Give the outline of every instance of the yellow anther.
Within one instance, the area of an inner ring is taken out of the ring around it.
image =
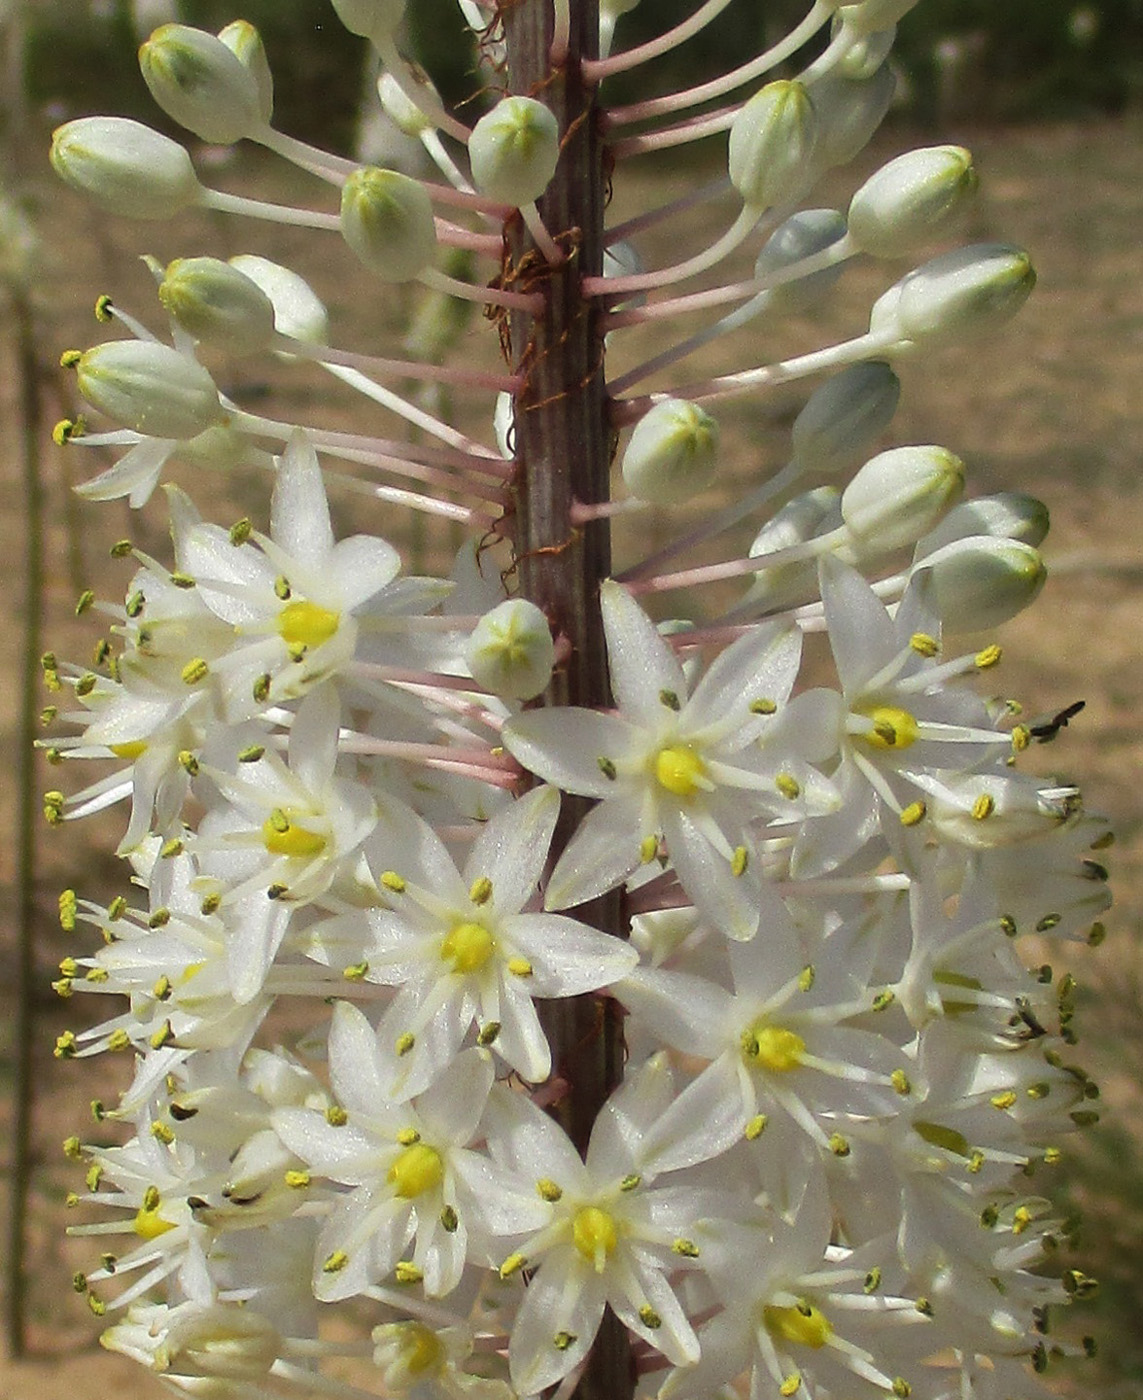
[[[908,710],[895,706],[884,705],[856,711],[872,722],[872,729],[857,736],[875,749],[900,751],[909,747],[919,738],[919,727],[916,719]]]
[[[890,1076],[892,1085],[896,1093],[902,1096],[908,1095],[911,1091],[911,1081],[903,1069],[895,1069]]]
[[[264,755],[265,749],[263,745],[250,745],[240,750],[237,755],[238,762],[243,763],[252,763],[260,761]]]
[[[808,993],[814,985],[816,978],[816,970],[812,963],[803,968],[798,978],[798,989],[803,993]]]
[[[1013,1107],[1017,1100],[1017,1094],[1013,1091],[1004,1091],[992,1096],[989,1101],[993,1107],[1000,1111],[1005,1111]]]
[[[863,1292],[867,1294],[872,1294],[878,1290],[880,1286],[882,1278],[882,1272],[879,1266],[875,1266],[867,1272],[863,1285]]]
[[[1002,648],[998,645],[993,644],[979,651],[974,658],[974,665],[980,669],[988,669],[999,663],[1002,657]]]
[[[89,1308],[94,1316],[101,1317],[105,1315],[106,1311],[106,1304],[95,1295],[89,1293],[87,1299]]]
[[[69,997],[73,994],[73,980],[69,978],[62,978],[54,981],[50,984],[53,990],[61,999],[65,999]]]
[[[653,1331],[662,1327],[662,1317],[648,1304],[644,1304],[639,1309],[638,1315],[644,1326]]]
[[[800,1388],[802,1383],[802,1379],[800,1373],[794,1372],[784,1378],[779,1387],[779,1394],[786,1400],[795,1395]]]
[[[204,658],[199,657],[193,659],[182,668],[181,679],[185,685],[191,686],[201,683],[209,673],[208,664]]]
[[[291,1189],[296,1190],[307,1189],[311,1184],[312,1179],[309,1172],[302,1170],[291,1170],[284,1172],[285,1184]]]
[[[982,821],[991,816],[995,809],[995,799],[988,793],[981,793],[975,800],[971,809],[971,815],[974,820]]]
[[[562,1329],[553,1336],[553,1347],[560,1352],[565,1352],[577,1341],[577,1334],[572,1333]]]
[[[85,589],[80,594],[75,605],[75,616],[80,616],[94,605],[96,596],[93,590],[89,589]]]
[[[487,964],[495,950],[495,942],[489,930],[482,924],[474,922],[463,922],[454,926],[443,940],[440,949],[440,956],[443,962],[451,963],[453,972],[464,975],[478,972]]]
[[[1053,1166],[1058,1165],[1062,1158],[1062,1154],[1059,1148],[1055,1147],[1047,1147],[1043,1154],[1043,1160],[1046,1165]]]
[[[43,794],[43,814],[49,825],[55,826],[63,823],[63,817],[65,801],[64,794],[57,790],[49,790]]]
[[[643,838],[640,844],[639,853],[641,864],[648,864],[657,859],[659,853],[660,843],[658,835],[650,835]]]
[[[276,597],[281,601],[287,601],[291,596],[291,587],[287,578],[283,575],[279,575],[274,581],[273,588]]]
[[[911,649],[920,656],[931,659],[937,656],[940,650],[939,641],[929,634],[918,631],[911,636],[909,644]]]
[[[815,1306],[806,1304],[791,1307],[766,1306],[763,1310],[764,1323],[772,1335],[785,1341],[818,1349],[826,1345],[833,1332],[833,1328],[823,1313]]]
[[[501,1280],[507,1280],[526,1266],[527,1262],[526,1256],[518,1252],[510,1255],[503,1261],[498,1270]]]
[[[777,704],[773,699],[762,697],[750,702],[749,709],[751,713],[756,715],[767,716],[775,714],[778,708]]]
[[[149,1037],[149,1043],[152,1049],[157,1050],[172,1042],[175,1038],[173,1029],[168,1019]]]
[[[744,1128],[744,1138],[749,1141],[754,1141],[761,1137],[766,1128],[768,1121],[768,1116],[764,1114],[758,1114],[749,1119]]]
[[[411,1032],[405,1032],[399,1036],[395,1042],[395,1051],[398,1056],[403,1057],[412,1051],[416,1042],[415,1035]]]
[[[478,1031],[476,1039],[478,1046],[487,1047],[493,1044],[499,1036],[501,1028],[501,1023],[497,1021],[488,1021]]]
[[[423,1272],[419,1267],[408,1261],[398,1261],[394,1271],[394,1276],[397,1282],[403,1284],[414,1284],[423,1281]]]
[[[1028,726],[1021,724],[1015,726],[1011,732],[1011,740],[1012,748],[1015,753],[1021,753],[1027,749],[1031,741],[1031,732]]]
[[[148,917],[147,924],[150,929],[155,929],[167,926],[171,918],[171,912],[169,908],[162,906],[153,911]]]
[[[89,1191],[95,1192],[99,1187],[103,1176],[103,1169],[100,1165],[93,1164],[89,1169],[85,1176],[85,1184]]]
[[[392,871],[384,871],[380,878],[381,885],[391,893],[400,894],[404,893],[406,889],[406,881],[396,873]]]
[[[801,1063],[806,1048],[805,1041],[796,1033],[780,1026],[759,1024],[744,1032],[739,1039],[744,1057],[757,1063],[763,1068],[773,1072],[786,1072],[797,1068]]]
[[[914,1122],[914,1130],[926,1143],[963,1158],[967,1158],[970,1151],[970,1144],[961,1132],[938,1123],[918,1120]]]
[[[409,1147],[419,1142],[421,1136],[418,1130],[412,1127],[400,1129],[396,1135],[396,1140],[402,1147]]]
[[[269,673],[264,673],[255,679],[252,685],[252,697],[258,703],[264,703],[269,699],[272,685],[272,678]]]
[[[181,571],[172,571],[169,576],[169,581],[174,587],[186,590],[196,586],[196,581],[193,576]]]
[[[200,912],[205,916],[209,916],[217,912],[221,905],[222,901],[221,893],[213,892],[204,897],[200,906]]]
[[[592,1263],[597,1273],[603,1273],[608,1258],[618,1245],[618,1234],[613,1217],[596,1206],[580,1208],[573,1220],[572,1235],[575,1247],[583,1257]]]
[[[509,959],[506,965],[508,971],[512,974],[519,977],[526,978],[533,975],[533,968],[531,963],[525,958],[517,956]]]
[[[82,1146],[78,1136],[72,1135],[65,1139],[62,1145],[63,1151],[65,1156],[72,1160],[80,1160],[82,1156]]]
[[[329,1106],[325,1109],[324,1116],[327,1122],[331,1126],[338,1127],[345,1126],[348,1121],[348,1113],[342,1106],[334,1104]]]
[[[775,786],[780,795],[791,801],[797,800],[801,793],[801,786],[794,776],[784,772],[778,774],[775,780]]]
[[[166,1145],[173,1143],[175,1139],[175,1135],[172,1129],[166,1124],[159,1121],[156,1121],[151,1123],[151,1132],[153,1137],[160,1142]]]
[[[563,1190],[555,1181],[547,1178],[542,1178],[536,1181],[536,1191],[543,1200],[552,1203],[558,1202],[562,1198]]]
[[[59,359],[59,364],[61,368],[67,369],[74,368],[83,357],[83,352],[76,349],[68,349],[63,352]]]
[[[836,1132],[830,1136],[827,1144],[831,1153],[839,1158],[845,1158],[849,1156],[851,1149],[849,1141],[840,1133]]]
[[[75,891],[69,888],[62,891],[58,899],[59,922],[62,929],[66,932],[73,932],[76,926],[77,898]]]
[[[159,853],[160,858],[165,859],[171,859],[181,854],[185,848],[184,843],[180,838],[172,838],[162,844]]]
[[[237,548],[249,540],[253,532],[253,522],[248,518],[244,517],[236,522],[229,528],[228,535],[231,544]]]
[[[107,1048],[112,1051],[121,1051],[129,1048],[131,1043],[130,1038],[126,1030],[122,1028],[118,1028],[109,1035],[107,1043]]]
[[[361,963],[346,966],[342,971],[343,980],[353,982],[360,982],[364,980],[368,974],[370,965],[367,960],[363,960]]]
[[[288,647],[317,648],[336,634],[340,623],[340,614],[305,600],[288,602],[279,613],[277,623],[278,632]]]
[[[1013,1214],[1012,1232],[1016,1235],[1023,1234],[1034,1219],[1033,1214],[1025,1205],[1016,1208]]]
[[[455,1233],[459,1226],[459,1217],[455,1209],[450,1205],[446,1204],[441,1211],[439,1217],[442,1228],[448,1233]]]
[[[387,1176],[395,1194],[404,1199],[413,1199],[437,1188],[443,1179],[444,1165],[440,1154],[434,1148],[418,1143],[404,1149],[390,1167]]]
[[[637,1189],[642,1183],[642,1175],[638,1173],[632,1173],[623,1177],[620,1183],[620,1190],[626,1193]]]
[[[927,813],[926,804],[920,799],[907,805],[900,813],[900,821],[903,826],[910,827],[917,825],[924,819]]]
[[[967,1170],[972,1174],[979,1174],[983,1167],[986,1159],[984,1153],[979,1149],[974,1149],[969,1156],[967,1163]]]
[[[659,699],[661,704],[666,708],[677,713],[681,711],[681,706],[678,694],[670,689],[662,689],[659,693]]]
[[[654,774],[661,786],[674,795],[683,798],[690,798],[700,791],[713,791],[714,785],[706,775],[706,769],[701,759],[690,746],[675,745],[661,749],[654,759]]]
[[[604,777],[613,782],[617,780],[618,771],[614,762],[608,756],[599,756],[597,759],[597,766]]]
[[[737,878],[743,876],[748,866],[749,860],[748,850],[744,845],[735,847],[730,864],[732,875]]]
[[[479,876],[473,883],[469,892],[469,898],[471,903],[477,906],[484,906],[493,896],[493,882],[486,876]]]
[[[263,824],[262,833],[263,844],[269,853],[297,858],[311,858],[321,853],[327,844],[325,836],[291,822],[280,809],[275,809]]]
[[[323,1273],[334,1274],[343,1270],[349,1262],[349,1255],[344,1250],[336,1250],[325,1259],[321,1267]]]
[[[671,1248],[673,1253],[685,1258],[698,1258],[700,1253],[698,1246],[691,1240],[684,1237],[680,1237],[673,1240]]]

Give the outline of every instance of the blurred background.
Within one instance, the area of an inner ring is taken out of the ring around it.
[[[1080,984],[1077,1057],[1103,1087],[1100,1125],[1067,1148],[1057,1181],[1068,1212],[1084,1215],[1073,1264],[1102,1280],[1099,1296],[1080,1305],[1068,1336],[1093,1333],[1101,1346],[1096,1361],[1055,1365],[1047,1378],[1061,1392],[1143,1397],[1143,963],[1138,936],[1143,924],[1143,484],[1143,0],[923,0],[899,26],[897,104],[886,126],[853,168],[833,173],[815,199],[841,207],[869,172],[907,147],[951,140],[973,150],[983,183],[964,238],[1017,242],[1032,250],[1041,280],[1029,307],[999,337],[908,364],[892,442],[941,442],[966,459],[973,494],[1014,488],[1040,495],[1052,509],[1048,587],[1033,611],[1003,630],[1005,691],[1037,716],[1085,699],[1086,707],[1055,744],[1036,753],[1041,771],[1080,781],[1090,808],[1111,814],[1119,839],[1109,856],[1116,896],[1103,949],[1027,948],[1029,959],[1072,972]],[[49,649],[82,663],[91,653],[97,627],[74,609],[83,588],[121,598],[127,575],[107,549],[125,535],[163,557],[166,519],[159,499],[140,514],[78,502],[69,487],[95,469],[51,444],[51,425],[77,409],[58,354],[106,338],[90,314],[100,292],[161,327],[142,251],[161,258],[256,251],[302,271],[329,306],[337,345],[395,354],[415,342],[427,310],[414,291],[371,286],[341,247],[298,230],[244,225],[195,211],[170,226],[111,219],[75,198],[52,177],[46,157],[51,128],[73,117],[102,111],[136,117],[175,135],[140,80],[134,50],[152,26],[173,18],[213,30],[240,16],[261,29],[275,76],[275,124],[288,133],[381,163],[412,158],[378,114],[366,46],[343,31],[325,0],[0,0],[0,560],[8,596],[0,642],[0,1162],[7,1204],[0,1395],[8,1400],[61,1400],[70,1393],[155,1397],[157,1383],[96,1347],[99,1326],[69,1282],[92,1258],[86,1242],[66,1240],[64,1194],[83,1185],[60,1145],[71,1133],[92,1140],[91,1098],[114,1099],[107,1060],[72,1065],[52,1058],[54,1038],[88,1009],[58,1000],[49,987],[60,959],[83,945],[61,933],[55,909],[63,886],[106,899],[125,879],[109,852],[117,833],[95,820],[49,831],[38,818],[39,793],[64,781],[38,757],[30,770],[22,713],[50,702],[37,679],[25,697],[26,659]],[[615,83],[611,101],[673,89],[733,66],[804,15],[807,0],[738,0],[681,55]],[[228,393],[270,415],[370,431],[378,420],[345,391],[298,367],[243,362],[226,367]],[[480,84],[455,0],[410,0],[408,43],[451,101],[479,112]],[[750,474],[781,464],[789,427],[808,390],[794,386],[726,410],[727,496]],[[267,199],[331,208],[328,190],[259,152],[191,145],[206,182]],[[619,219],[711,176],[725,149],[717,141],[616,172],[614,210]],[[823,313],[776,332],[778,345],[815,346],[859,332],[871,301],[906,268],[854,266]],[[684,230],[661,227],[642,244],[649,265],[677,260],[680,237],[699,248],[726,225],[729,205],[713,206]],[[696,0],[644,0],[618,30],[622,48],[689,15]],[[219,521],[256,513],[263,482],[218,480],[198,501]],[[444,567],[448,538],[381,525],[422,567]],[[747,339],[705,363],[711,371],[758,362],[758,344]],[[465,428],[488,437],[487,406],[471,398],[454,406]],[[495,364],[495,337],[475,322],[464,350]],[[14,1107],[22,1080],[34,1090],[29,1134]],[[25,1241],[23,1282],[12,1280],[17,1240]],[[31,827],[19,815],[25,791],[35,798]]]

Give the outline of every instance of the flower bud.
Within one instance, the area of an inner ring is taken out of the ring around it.
[[[761,527],[748,552],[763,567],[768,555],[806,543],[840,524],[839,493],[834,486],[821,486],[793,497]],[[817,560],[808,558],[759,570],[743,601],[743,608],[764,611],[787,607],[806,601],[817,593]]]
[[[991,536],[995,538],[1016,540],[1037,548],[1048,534],[1050,522],[1048,508],[1038,499],[1024,493],[1004,492],[963,502],[952,509],[942,520],[937,527],[918,542],[915,563],[919,562],[948,543],[972,536]]]
[[[262,110],[262,99],[255,76],[221,39],[204,31],[177,23],[160,26],[139,49],[139,61],[144,80],[159,106],[178,123],[206,141],[226,145],[259,133],[265,126]]]
[[[498,696],[528,701],[540,694],[548,686],[555,660],[555,650],[547,618],[536,605],[522,598],[513,598],[503,602],[484,615],[477,624],[466,646],[466,658],[473,678],[485,689]]]
[[[470,136],[468,146],[474,185],[491,199],[518,207],[532,202],[543,193],[555,172],[559,157],[559,130],[555,115],[542,103],[530,98],[516,96],[503,99],[477,123]]]
[[[841,495],[841,517],[860,547],[887,551],[913,542],[933,527],[959,497],[964,487],[964,463],[946,449],[934,446],[908,446],[882,452],[863,465]]]
[[[433,123],[421,108],[415,104],[391,73],[385,71],[380,74],[377,84],[378,95],[386,115],[404,135],[419,138],[425,131],[433,129]],[[433,97],[437,96],[435,87],[427,76],[417,69],[411,76]]]
[[[877,300],[871,312],[870,331],[876,334],[896,334],[903,342],[931,342],[964,337],[993,329],[1010,319],[1028,299],[1037,277],[1026,252],[1007,245],[983,244],[962,248],[936,258],[909,274]]]
[[[268,298],[272,306],[276,331],[283,336],[315,344],[325,344],[328,336],[328,315],[324,306],[303,278],[291,270],[257,255],[242,254],[229,259],[230,265],[254,282]]]
[[[846,221],[838,211],[830,209],[810,209],[799,211],[783,222],[765,243],[755,263],[754,276],[760,278],[775,274],[837,243],[846,234]],[[758,303],[763,310],[786,315],[799,314],[812,308],[826,298],[841,276],[843,268],[840,263],[770,289],[759,296]]]
[[[254,1380],[265,1377],[281,1353],[281,1337],[268,1319],[251,1309],[231,1304],[208,1304],[188,1315],[173,1314],[165,1345],[167,1365],[174,1370],[199,1375]]]
[[[342,23],[350,32],[369,39],[377,45],[390,41],[401,20],[405,9],[405,0],[332,0],[333,6]]]
[[[849,236],[860,250],[879,258],[904,255],[940,231],[974,193],[978,183],[970,152],[961,146],[941,146],[912,151],[894,159],[877,171],[855,194],[849,207],[848,222]]]
[[[935,606],[943,625],[952,631],[976,631],[990,629],[1014,617],[1034,600],[1046,579],[1046,569],[1040,554],[1033,546],[1016,539],[997,538],[985,535],[957,539],[926,555],[913,568],[930,570]]]
[[[818,116],[818,134],[814,157],[815,171],[820,171],[847,164],[864,149],[888,112],[896,89],[896,81],[892,68],[886,63],[868,78],[857,81],[830,73],[812,84],[811,93]]]
[[[1048,786],[1043,779],[1021,774],[980,774],[946,779],[926,803],[927,814],[937,832],[944,838],[975,849],[991,849],[1043,837],[1080,811],[1079,792],[1073,787]]]
[[[842,55],[835,69],[839,76],[855,81],[861,81],[871,78],[881,69],[892,50],[897,31],[896,24],[887,28],[873,31],[858,38]],[[835,37],[843,22],[835,15],[833,22],[833,33],[831,37]]]
[[[746,205],[761,211],[800,195],[811,179],[810,163],[817,137],[818,123],[815,106],[806,87],[798,81],[780,80],[767,84],[745,104],[734,120],[729,139],[729,178]]]
[[[855,0],[855,3],[845,4],[837,10],[837,17],[856,34],[865,35],[891,28],[917,4],[918,0]]]
[[[218,32],[218,38],[235,56],[252,77],[256,89],[259,115],[262,123],[269,125],[273,110],[273,79],[265,49],[259,31],[246,20],[235,20]]]
[[[791,431],[793,455],[806,474],[832,474],[848,469],[859,460],[892,419],[900,397],[900,380],[885,362],[872,361],[851,366],[830,378],[817,388],[795,420]]]
[[[200,200],[201,189],[188,153],[180,144],[140,123],[119,117],[87,117],[66,123],[54,131],[50,157],[54,169],[70,187],[94,199],[100,207],[115,214],[144,219],[169,219]]]
[[[656,404],[636,425],[623,458],[622,475],[629,490],[640,500],[663,506],[681,504],[709,486],[716,473],[719,431],[716,421],[700,407],[681,399],[669,399]]]
[[[436,252],[436,233],[430,197],[418,181],[396,172],[374,167],[366,167],[351,173],[343,187],[341,205],[341,230],[346,242],[364,264],[386,282],[399,283],[414,279],[430,265]]]
[[[121,340],[98,345],[83,353],[76,365],[79,390],[88,403],[118,424],[154,438],[191,439],[226,416],[211,375],[197,361],[167,345],[156,342]]]
[[[168,267],[158,291],[160,301],[174,321],[193,338],[236,354],[253,353],[265,348],[274,333],[274,309],[269,299],[253,280],[231,264],[209,257],[174,260]]]

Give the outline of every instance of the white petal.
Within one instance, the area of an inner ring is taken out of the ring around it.
[[[336,688],[331,685],[317,686],[301,702],[290,729],[288,753],[289,767],[313,794],[320,794],[332,777],[337,761],[340,702]]]
[[[757,700],[770,700],[777,704],[787,701],[801,663],[801,629],[769,624],[741,638],[720,654],[702,678],[685,709],[682,721],[688,733],[699,737],[721,735],[739,737],[738,747],[772,721],[751,711],[750,705]]]
[[[729,860],[713,846],[698,824],[684,812],[666,809],[663,816],[667,848],[681,885],[700,912],[717,928],[730,938],[741,941],[753,939],[758,927],[759,913],[752,881],[744,876],[734,876]]]
[[[500,1010],[501,1030],[495,1042],[496,1051],[526,1082],[539,1083],[547,1079],[551,1071],[551,1051],[533,1004],[527,992],[510,973],[502,984],[501,1006]]]
[[[389,1075],[380,1055],[376,1032],[362,1011],[348,1001],[337,1001],[334,1006],[328,1041],[331,1083],[338,1100],[344,1107],[368,1115],[376,1114],[379,1106],[386,1102]]]
[[[355,611],[393,581],[400,568],[400,556],[392,546],[379,537],[359,535],[338,542],[325,566],[325,577],[331,590],[346,611]]]
[[[614,994],[630,1013],[649,1027],[658,1039],[683,1053],[713,1060],[725,1048],[728,1024],[735,1003],[731,994],[705,978],[671,970],[637,968],[617,986]]]
[[[426,1136],[463,1147],[473,1137],[484,1110],[494,1079],[494,1070],[491,1056],[481,1049],[471,1048],[454,1057],[447,1074],[418,1097],[416,1107],[426,1129]]]
[[[284,551],[310,567],[323,568],[334,543],[323,479],[316,453],[307,435],[300,429],[295,428],[278,463],[271,509],[271,538]]]
[[[607,579],[600,587],[601,610],[607,642],[611,683],[620,711],[638,724],[658,727],[666,710],[660,694],[668,692],[684,703],[688,691],[682,669],[671,647],[660,635],[648,616],[621,585]]]
[[[511,803],[499,812],[480,830],[465,866],[464,881],[469,882],[486,876],[493,885],[492,901],[497,916],[514,915],[533,895],[545,862],[560,808],[560,793],[551,786],[541,786]]]
[[[641,804],[637,799],[624,797],[601,803],[583,819],[552,874],[545,897],[546,908],[557,909],[578,905],[619,885],[635,870],[640,861],[640,842],[644,834],[640,829]]]
[[[615,794],[617,783],[601,770],[600,759],[608,759],[618,765],[638,748],[640,733],[621,718],[578,708],[566,708],[528,711],[511,719],[501,732],[504,746],[527,769],[564,791],[592,797],[607,797]]]
[[[504,934],[532,966],[533,971],[524,984],[531,995],[542,997],[560,997],[576,995],[617,982],[636,966],[639,955],[625,941],[603,933],[567,916],[551,914],[524,914],[506,921]]]
[[[509,1353],[510,1372],[513,1385],[521,1396],[530,1396],[562,1379],[585,1357],[598,1331],[605,1305],[605,1283],[573,1249],[565,1245],[546,1257],[526,1288],[512,1332]],[[575,1340],[562,1351],[552,1341],[558,1333],[569,1333]]]
[[[854,569],[827,554],[819,563],[821,590],[830,642],[840,680],[847,695],[858,691],[899,649],[894,628],[884,606],[861,575]]]

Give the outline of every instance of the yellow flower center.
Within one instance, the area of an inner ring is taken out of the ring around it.
[[[138,740],[109,745],[110,750],[116,757],[128,761],[133,761],[142,755],[147,750],[147,743],[143,740]]]
[[[801,1063],[806,1048],[805,1041],[796,1033],[780,1026],[759,1024],[745,1031],[741,1037],[741,1046],[744,1057],[765,1069],[775,1072],[785,1072],[797,1068]]]
[[[911,746],[919,736],[918,722],[909,711],[895,706],[874,706],[857,712],[872,721],[873,728],[859,736],[871,747],[880,750],[902,750]]]
[[[326,846],[326,838],[320,834],[294,824],[277,811],[264,822],[262,830],[263,843],[270,854],[307,858],[318,855]]]
[[[805,1303],[787,1307],[765,1306],[763,1312],[765,1325],[772,1335],[785,1341],[817,1349],[826,1345],[834,1330],[827,1318],[817,1307]]]
[[[602,1273],[608,1258],[618,1245],[618,1234],[615,1222],[612,1216],[599,1208],[593,1206],[581,1208],[576,1214],[573,1223],[573,1243],[583,1257],[592,1262],[597,1273]]]
[[[407,1374],[417,1376],[428,1374],[436,1374],[441,1370],[446,1359],[446,1348],[436,1334],[423,1324],[417,1323],[403,1324],[404,1329],[400,1344],[401,1360]]]
[[[288,602],[278,614],[278,631],[289,647],[316,648],[331,638],[339,628],[340,614],[306,600]]]
[[[477,972],[484,967],[494,952],[495,942],[489,930],[482,924],[474,922],[464,922],[454,926],[442,942],[440,952],[441,959],[451,963],[453,971],[462,974],[469,974]]]
[[[158,1204],[149,1210],[145,1205],[137,1211],[133,1223],[133,1230],[143,1241],[151,1241],[171,1230],[176,1228],[175,1224],[163,1218],[160,1214]]]
[[[674,745],[660,750],[655,758],[654,767],[655,776],[662,787],[676,796],[688,798],[701,790],[711,790],[712,785],[706,775],[705,765],[691,747],[683,745]]]
[[[444,1167],[440,1154],[433,1148],[419,1142],[404,1149],[398,1156],[388,1171],[388,1181],[393,1185],[395,1194],[404,1199],[413,1199],[437,1187],[443,1179]]]

